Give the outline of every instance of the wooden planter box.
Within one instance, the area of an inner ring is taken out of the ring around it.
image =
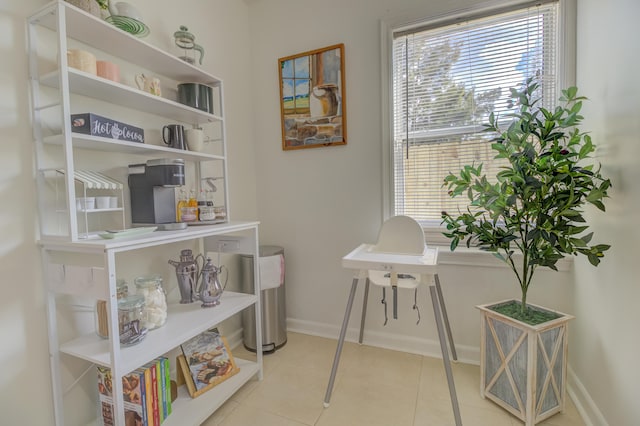
[[[490,399],[523,421],[526,426],[532,426],[564,410],[564,406],[567,372],[568,322],[575,317],[557,311],[553,311],[562,316],[558,319],[534,326],[529,325],[498,313],[489,308],[509,301],[501,302],[477,306],[481,313],[481,397]],[[536,305],[527,304],[541,310],[552,311]]]

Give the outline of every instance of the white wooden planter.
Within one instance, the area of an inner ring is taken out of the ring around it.
[[[564,406],[567,371],[568,323],[574,316],[528,304],[534,308],[554,312],[562,316],[558,319],[534,326],[529,325],[496,312],[489,308],[509,301],[477,306],[481,313],[481,397],[490,399],[523,421],[526,426],[532,426],[563,410]]]

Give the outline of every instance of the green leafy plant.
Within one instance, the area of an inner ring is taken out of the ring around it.
[[[451,197],[466,195],[470,201],[470,207],[455,217],[442,211],[443,222],[448,230],[443,234],[450,239],[452,252],[465,238],[467,247],[474,246],[490,252],[508,264],[517,277],[521,290],[521,298],[519,319],[526,320],[531,311],[526,304],[528,291],[535,271],[540,266],[557,270],[556,263],[567,255],[586,255],[592,265],[597,266],[610,246],[605,244],[590,245],[593,233],[584,233],[588,230],[583,214],[584,207],[588,202],[604,212],[604,202],[612,182],[601,175],[600,170],[590,159],[595,149],[590,136],[575,127],[584,119],[580,114],[584,97],[577,96],[577,87],[572,87],[562,91],[561,104],[551,111],[538,105],[540,100],[535,97],[539,86],[535,79],[529,78],[521,91],[511,88],[511,94],[518,106],[517,112],[511,115],[514,119],[506,130],[501,130],[496,116],[491,112],[485,131],[498,133],[491,145],[498,159],[504,159],[506,164],[492,180],[482,173],[482,165],[465,165],[457,176],[451,173],[443,180]],[[516,254],[522,254],[521,262],[516,258]]]

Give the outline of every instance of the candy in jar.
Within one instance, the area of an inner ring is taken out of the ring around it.
[[[136,294],[144,296],[145,306],[143,316],[143,324],[145,328],[152,330],[161,326],[166,322],[167,314],[167,306],[165,293],[162,287],[162,277],[156,275],[142,276],[135,279],[136,290]]]

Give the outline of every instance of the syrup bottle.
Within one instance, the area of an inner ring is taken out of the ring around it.
[[[194,208],[195,215],[195,219],[197,222],[198,218],[198,203],[196,197],[196,193],[194,189],[191,189],[189,193],[189,197],[188,201],[187,206],[190,207]]]
[[[185,189],[180,189],[179,194],[179,200],[177,204],[176,211],[176,221],[181,223],[182,219],[182,208],[188,206],[188,202],[186,193]]]

